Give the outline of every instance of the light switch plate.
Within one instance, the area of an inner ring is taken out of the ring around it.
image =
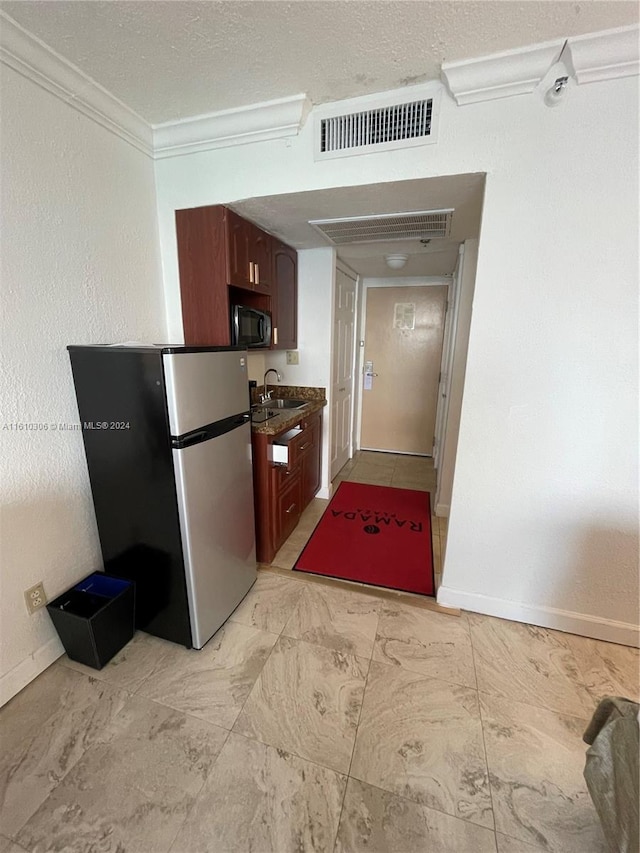
[[[295,351],[288,350],[286,353],[286,363],[290,365],[299,365],[299,353],[296,349]]]

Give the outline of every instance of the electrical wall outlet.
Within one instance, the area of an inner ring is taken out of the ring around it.
[[[27,608],[30,614],[32,614],[46,605],[47,601],[46,595],[44,591],[43,583],[40,582],[24,592]]]
[[[286,363],[290,365],[299,365],[299,353],[296,349],[296,351],[286,351]]]

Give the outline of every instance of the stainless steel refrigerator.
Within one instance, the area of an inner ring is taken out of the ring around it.
[[[97,524],[105,571],[136,582],[136,623],[139,628],[160,637],[200,649],[232,613],[255,581],[256,573],[250,407],[245,349],[237,348],[157,346],[69,346],[69,350]]]

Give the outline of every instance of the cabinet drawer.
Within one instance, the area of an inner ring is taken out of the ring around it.
[[[301,512],[301,479],[297,471],[292,477],[288,486],[276,495],[275,516],[275,532],[276,548],[280,547],[293,531],[298,523]]]
[[[275,490],[273,494],[278,494],[289,487],[295,477],[299,475],[299,470],[298,466],[292,467],[285,465],[274,465],[272,471],[273,482]]]
[[[304,429],[300,435],[296,439],[292,450],[293,454],[294,464],[296,464],[306,455],[310,452],[313,445],[313,432],[309,429]]]
[[[313,443],[313,431],[306,422],[301,422],[301,424],[275,439],[273,443],[274,447],[271,450],[271,461],[277,461],[285,465],[290,470],[296,467],[299,461],[310,448]]]

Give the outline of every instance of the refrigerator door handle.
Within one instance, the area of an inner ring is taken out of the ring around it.
[[[173,449],[183,449],[219,436],[231,431],[241,426],[250,421],[250,413],[244,413],[230,417],[209,425],[202,429],[192,431],[184,435],[171,437],[171,445]]]
[[[190,446],[201,442],[207,440],[208,433],[204,430],[189,433],[188,437],[182,438],[178,438],[172,437],[171,442],[172,448],[178,449]]]

